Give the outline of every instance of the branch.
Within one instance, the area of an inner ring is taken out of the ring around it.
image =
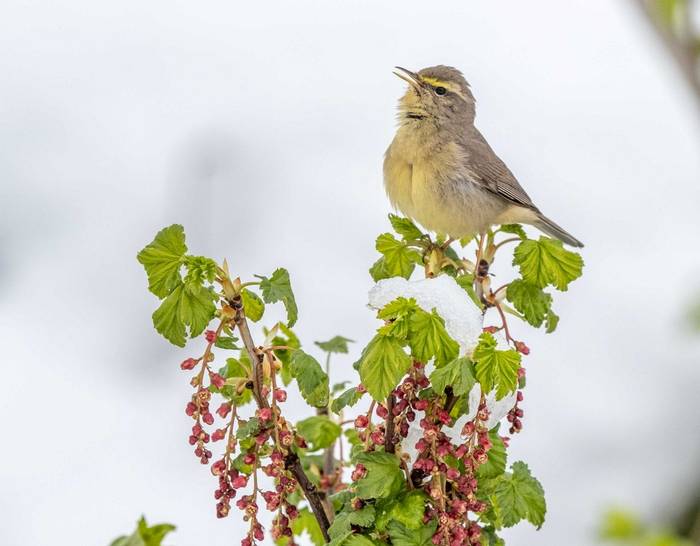
[[[264,356],[262,352],[257,349],[250,332],[240,295],[227,301],[235,311],[234,320],[251,361],[253,381],[253,395],[259,408],[270,408],[269,403],[266,397],[262,395],[263,377],[261,363]],[[304,472],[297,454],[289,450],[285,460],[285,467],[294,477],[302,489],[318,523],[325,540],[330,543],[330,538],[328,534],[329,522],[328,517],[324,509],[321,496]]]

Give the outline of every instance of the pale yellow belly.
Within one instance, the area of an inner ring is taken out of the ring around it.
[[[416,221],[428,230],[458,238],[482,232],[495,223],[498,216],[503,214],[508,208],[504,201],[469,181],[466,177],[458,175],[461,171],[450,158],[441,158],[433,157],[430,161],[418,160],[410,163],[398,154],[391,154],[391,148],[387,154],[384,165],[384,179],[386,191],[393,206],[405,215]]]

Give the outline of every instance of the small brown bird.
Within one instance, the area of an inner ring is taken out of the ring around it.
[[[456,239],[483,233],[493,225],[520,223],[533,225],[545,233],[575,247],[583,247],[582,243],[541,213],[504,163],[495,153],[475,126],[475,100],[462,73],[454,68],[440,65],[421,70],[417,73],[398,67],[395,74],[409,83],[409,88],[399,103],[399,128],[385,155],[384,168],[385,187],[392,205],[427,229]]]

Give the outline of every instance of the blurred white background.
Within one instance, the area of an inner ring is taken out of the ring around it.
[[[415,69],[441,63],[462,68],[478,100],[477,124],[541,208],[586,243],[584,277],[554,301],[563,321],[550,337],[520,325],[517,333],[530,344],[525,431],[513,441],[513,457],[526,459],[545,487],[550,512],[541,532],[525,524],[506,533],[511,545],[591,544],[601,510],[617,503],[659,519],[671,515],[698,484],[700,344],[682,328],[687,300],[697,287],[700,186],[699,126],[694,103],[674,69],[630,4],[605,0],[503,2],[327,1],[262,2],[4,1],[0,9],[0,356],[5,387],[0,402],[3,436],[0,464],[0,545],[105,545],[118,534],[131,531],[138,515],[179,525],[169,544],[235,545],[245,529],[236,512],[223,522],[215,519],[212,475],[196,461],[186,441],[190,424],[182,409],[191,391],[178,364],[188,353],[172,348],[152,330],[150,315],[156,305],[135,255],[163,225],[184,223],[192,252],[224,258],[242,275],[269,274],[278,264],[289,269],[301,311],[297,330],[306,344],[341,333],[365,345],[377,323],[365,304],[375,236],[388,228],[380,162],[394,131],[394,107],[405,85],[390,73],[395,64]],[[335,360],[338,379],[351,377],[354,354]],[[493,268],[507,274],[507,259]]]

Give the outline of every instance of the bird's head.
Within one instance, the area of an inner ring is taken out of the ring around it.
[[[475,114],[475,100],[472,94],[468,83],[460,71],[452,67],[441,65],[425,68],[415,73],[400,67],[396,67],[395,75],[409,83],[409,88],[399,103],[399,115],[402,120],[430,120],[440,125],[452,123],[473,123]]]

